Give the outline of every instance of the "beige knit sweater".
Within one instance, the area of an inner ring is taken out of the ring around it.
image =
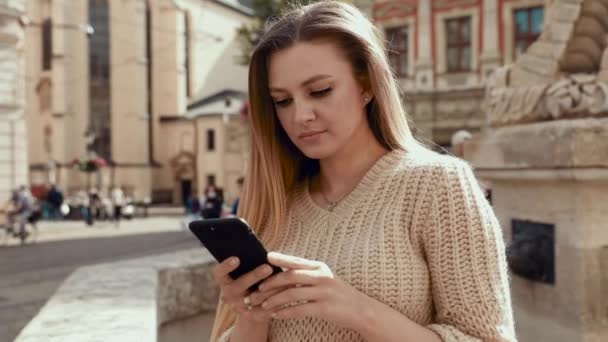
[[[318,206],[311,198],[307,185],[301,186],[292,196],[288,223],[279,237],[277,250],[283,253],[325,262],[336,275],[364,293],[399,311],[407,318],[433,330],[446,341],[516,341],[515,337],[503,240],[499,225],[469,166],[460,160],[430,152],[407,153],[400,151],[393,151],[382,157],[367,173],[355,189],[330,212]],[[297,320],[275,320],[270,323],[269,340],[285,342],[306,341],[364,341],[356,332],[316,318]]]

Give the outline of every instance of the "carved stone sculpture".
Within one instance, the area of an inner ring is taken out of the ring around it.
[[[491,126],[499,126],[566,118],[604,116],[608,115],[608,0],[587,0],[583,1],[555,0],[548,3],[547,22],[539,39],[514,64],[498,69],[486,82],[486,96],[484,104]]]

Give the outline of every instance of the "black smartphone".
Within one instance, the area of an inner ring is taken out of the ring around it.
[[[214,257],[219,263],[230,257],[235,256],[239,258],[240,262],[238,267],[230,273],[231,278],[236,279],[262,265],[268,263],[267,256],[267,251],[248,224],[244,219],[236,217],[227,218],[207,219],[193,221],[189,224],[189,228],[192,232]],[[270,265],[273,269],[272,275],[279,273],[283,269]],[[261,281],[248,288],[253,291],[257,289]]]

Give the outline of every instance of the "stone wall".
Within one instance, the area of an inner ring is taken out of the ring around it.
[[[211,278],[211,268],[215,263],[213,259],[203,248],[181,252],[112,263],[81,267],[68,278],[29,324],[18,335],[16,342],[40,341],[59,342],[104,341],[180,341],[173,339],[177,336],[188,337],[178,330],[184,327],[195,328],[188,332],[190,339],[198,333],[208,333],[211,326],[200,326],[191,322],[210,324],[220,292]],[[206,339],[199,335],[201,341]]]

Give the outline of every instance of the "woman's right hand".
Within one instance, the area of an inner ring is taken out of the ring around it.
[[[260,304],[273,295],[284,290],[282,288],[274,290],[269,293],[257,291],[251,292],[248,290],[250,286],[266,278],[272,274],[272,268],[267,264],[262,265],[252,271],[245,274],[235,280],[230,277],[229,273],[237,268],[240,260],[236,257],[231,257],[218,264],[214,269],[213,273],[216,281],[220,287],[220,299],[224,304],[228,305],[243,318],[256,323],[267,323],[270,319],[270,313],[260,307]],[[246,297],[249,297],[250,305],[246,305]]]

